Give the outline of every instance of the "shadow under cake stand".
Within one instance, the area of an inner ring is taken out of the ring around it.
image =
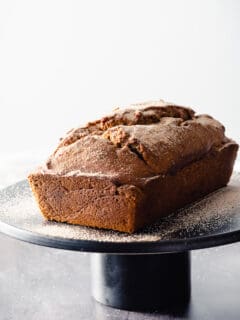
[[[128,310],[159,311],[171,309],[186,308],[190,299],[191,286],[190,261],[190,250],[213,247],[240,241],[240,175],[235,173],[228,187],[223,188],[189,207],[185,208],[177,213],[161,220],[156,224],[132,235],[117,232],[46,221],[42,218],[26,180],[20,182],[0,191],[0,231],[10,236],[24,241],[43,246],[91,253],[92,296],[98,301],[109,306]]]

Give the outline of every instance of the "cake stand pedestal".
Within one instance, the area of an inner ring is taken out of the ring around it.
[[[240,182],[236,179],[231,181],[230,186],[214,194],[207,199],[202,201],[199,208],[189,209],[184,213],[180,213],[175,216],[163,220],[159,225],[132,235],[83,227],[44,221],[41,216],[26,181],[22,181],[5,189],[0,191],[0,231],[12,237],[35,244],[50,247],[91,253],[92,296],[98,301],[104,304],[121,309],[151,311],[161,311],[183,309],[187,306],[190,299],[190,250],[206,248],[240,241]],[[214,214],[212,204],[217,201],[224,203],[224,208]],[[187,223],[178,223],[185,221],[191,221],[192,214],[196,215],[199,209],[199,220],[192,220],[192,227]],[[208,209],[209,216],[203,213],[203,207]],[[163,237],[161,230],[170,230]],[[208,207],[203,201],[208,201]]]
[[[121,255],[99,254],[91,254],[91,261],[92,289],[92,295],[98,302],[121,309],[134,310],[161,310],[173,307],[176,308],[187,306],[190,298],[190,254],[187,250],[186,252],[145,255]]]

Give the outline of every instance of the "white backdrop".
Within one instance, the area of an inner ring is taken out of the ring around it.
[[[47,155],[55,146],[60,136],[70,128],[100,115],[116,106],[151,99],[162,98],[177,103],[194,107],[198,113],[210,113],[225,124],[228,134],[239,142],[240,134],[239,118],[240,63],[240,0],[213,0],[199,1],[187,0],[143,1],[139,0],[63,1],[58,0],[26,1],[0,0],[0,139],[1,153],[12,152],[22,152],[31,153],[42,152]]]

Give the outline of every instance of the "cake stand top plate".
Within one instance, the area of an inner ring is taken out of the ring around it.
[[[12,237],[35,244],[50,247],[87,252],[112,253],[119,254],[150,254],[168,252],[177,252],[216,246],[240,241],[240,174],[235,173],[232,178],[228,186],[217,191],[188,207],[161,220],[155,224],[131,235],[114,231],[91,228],[47,221],[43,218],[33,197],[29,186],[26,180],[21,181],[0,191],[0,231]]]

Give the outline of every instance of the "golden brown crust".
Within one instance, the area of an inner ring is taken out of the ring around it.
[[[147,199],[139,212],[137,221],[136,230],[157,220],[161,216],[165,216],[174,211],[197,200],[219,188],[226,186],[231,176],[235,159],[237,153],[238,147],[235,143],[229,142],[217,151],[213,151],[209,153],[201,159],[192,163],[177,171],[176,173],[153,179],[148,181],[144,187],[144,192],[147,196]]]
[[[127,185],[117,186],[117,183],[106,177],[101,178],[92,176],[64,176],[49,174],[34,173],[29,176],[29,181],[34,194],[42,212],[46,219],[101,228],[111,229],[131,233],[146,225],[150,224],[160,218],[174,211],[227,184],[231,175],[233,166],[237,151],[237,145],[233,143],[229,143],[219,151],[210,154],[202,159],[191,164],[178,171],[175,175],[159,176],[145,180],[141,188],[133,185]]]
[[[29,176],[29,181],[35,196],[44,215],[47,219],[128,232],[134,232],[139,228],[156,220],[218,188],[227,184],[231,174],[238,147],[236,143],[225,137],[224,128],[219,122],[207,115],[195,116],[191,109],[169,104],[160,101],[134,105],[122,110],[118,109],[113,114],[91,123],[84,127],[71,130],[61,142],[49,159],[46,165]]]
[[[42,212],[46,219],[69,223],[116,230],[133,233],[134,229],[137,207],[141,202],[144,197],[143,193],[137,186],[125,185],[117,187],[116,184],[109,179],[105,178],[81,176],[61,176],[36,173],[29,176],[29,181],[37,201]]]
[[[217,120],[205,115],[195,116],[191,109],[177,106],[160,101],[130,106],[126,109],[118,109],[111,115],[91,123],[84,127],[70,131],[62,141],[49,159],[45,169],[46,173],[65,174],[75,171],[82,173],[91,173],[109,175],[118,175],[118,180],[122,183],[137,183],[137,180],[159,174],[165,174],[185,166],[189,163],[198,159],[213,149],[218,148],[225,142],[224,127]]]

